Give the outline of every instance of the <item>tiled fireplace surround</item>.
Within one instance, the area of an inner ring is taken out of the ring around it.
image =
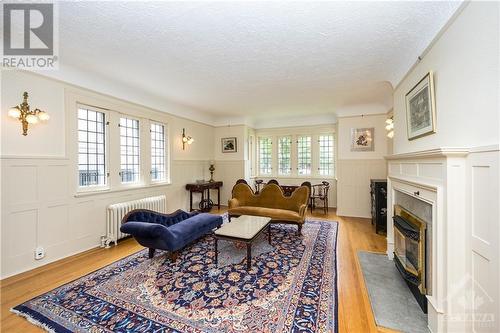
[[[427,239],[430,256],[428,261],[432,273],[428,284],[431,291],[427,296],[428,304],[428,325],[431,332],[446,332],[499,331],[499,323],[498,302],[500,297],[497,283],[489,281],[499,281],[498,262],[499,249],[497,244],[499,236],[498,228],[483,228],[481,224],[498,221],[498,192],[494,186],[489,186],[492,192],[488,194],[487,182],[498,182],[498,146],[473,149],[457,149],[447,148],[388,156],[388,185],[387,256],[393,260],[394,242],[393,223],[392,219],[394,204],[399,204],[428,223]],[[485,324],[473,319],[476,311],[478,315],[492,312],[494,320],[487,329],[477,326]],[[464,301],[474,303],[474,297],[470,297],[471,290],[474,296],[483,293],[487,304],[476,306],[469,304],[464,305]],[[481,230],[488,230],[492,233],[480,235]],[[485,216],[485,210],[490,216]]]

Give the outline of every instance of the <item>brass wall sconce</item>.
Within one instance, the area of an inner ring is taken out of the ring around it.
[[[183,129],[182,136],[182,146],[184,151],[185,149],[185,144],[191,145],[194,141],[194,139],[190,136],[186,136],[184,127]]]
[[[8,115],[13,118],[20,120],[22,124],[23,135],[26,136],[28,129],[28,124],[35,124],[39,121],[47,121],[50,117],[47,112],[35,108],[32,112],[28,103],[28,93],[24,91],[23,96],[23,101],[20,105],[12,107],[8,112]]]

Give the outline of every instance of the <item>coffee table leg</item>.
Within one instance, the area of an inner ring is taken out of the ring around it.
[[[247,243],[247,270],[250,270],[251,268],[251,243]]]
[[[217,268],[218,264],[218,240],[215,236],[215,242],[214,246],[215,254],[215,265]]]
[[[269,224],[268,227],[268,241],[271,246],[271,224]]]

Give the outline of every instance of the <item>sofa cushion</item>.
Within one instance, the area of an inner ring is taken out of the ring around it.
[[[173,235],[172,239],[170,243],[171,250],[174,251],[184,246],[188,243],[208,233],[213,229],[222,225],[222,218],[221,216],[205,213],[201,213],[168,227],[168,231]]]
[[[246,206],[242,206],[229,209],[229,213],[232,215],[242,215],[263,216],[268,217],[275,220],[292,221],[300,223],[303,223],[304,221],[303,217],[297,212],[289,210],[273,208],[258,207]]]

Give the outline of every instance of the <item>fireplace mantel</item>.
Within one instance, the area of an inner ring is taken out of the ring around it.
[[[405,160],[420,159],[435,158],[458,157],[465,157],[472,151],[468,148],[460,148],[448,147],[446,148],[440,148],[428,150],[424,150],[420,151],[396,154],[385,156],[385,160],[402,160],[407,159]]]
[[[432,246],[432,258],[431,262],[432,276],[432,295],[428,295],[428,324],[431,331],[436,332],[465,331],[464,327],[449,322],[446,318],[453,314],[453,303],[449,296],[453,293],[456,300],[456,283],[466,275],[467,267],[464,260],[456,260],[457,257],[465,258],[466,252],[463,242],[466,237],[465,205],[466,173],[466,160],[471,151],[467,148],[439,148],[435,149],[391,155],[386,157],[388,164],[388,185],[387,254],[389,258],[393,260],[394,243],[393,218],[396,193],[401,192],[432,206],[432,234],[428,236]]]

